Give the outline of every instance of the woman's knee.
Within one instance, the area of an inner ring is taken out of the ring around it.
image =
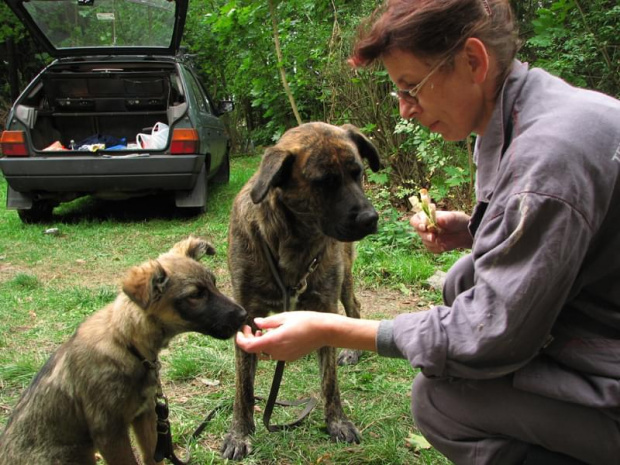
[[[412,388],[411,405],[411,410],[413,418],[416,424],[423,431],[428,422],[428,419],[436,418],[434,404],[433,393],[435,389],[433,386],[434,383],[421,373],[415,377]]]

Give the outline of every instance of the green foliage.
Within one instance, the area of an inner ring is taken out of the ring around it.
[[[438,269],[447,270],[463,253],[457,252],[439,255],[434,255],[426,251],[419,238],[409,223],[410,212],[400,210],[394,206],[394,195],[390,189],[391,166],[378,172],[368,174],[369,185],[367,191],[370,198],[379,215],[379,221],[377,233],[362,240],[356,246],[357,256],[355,264],[355,273],[368,287],[386,286],[396,289],[406,295],[421,291],[424,287],[424,282]],[[405,195],[405,189],[399,189],[396,196]]]
[[[533,34],[528,40],[522,53],[533,61],[533,65],[542,67],[576,85],[595,89],[619,97],[620,93],[620,52],[618,48],[618,26],[620,22],[620,5],[606,0],[595,0],[587,2],[575,0],[543,1],[543,6],[537,10],[537,17],[532,20]]]
[[[468,142],[462,143],[453,143],[444,141],[440,134],[433,133],[416,122],[400,119],[395,127],[395,134],[403,135],[398,153],[391,158],[391,165],[394,171],[394,184],[398,186],[394,191],[395,197],[402,202],[413,195],[417,195],[420,188],[428,188],[434,202],[440,204],[444,208],[469,210],[473,199],[473,189],[474,167],[470,151],[467,147]]]
[[[316,2],[308,0],[296,0],[276,3],[278,31],[284,62],[278,63],[274,46],[268,2],[251,2],[246,0],[214,1],[190,4],[185,40],[196,57],[203,75],[217,95],[233,96],[237,104],[236,121],[240,139],[250,139],[256,144],[265,145],[273,143],[283,131],[297,124],[283,90],[277,66],[281,64],[285,68],[288,82],[304,121],[333,119],[327,113],[333,106],[334,93],[330,81],[334,65],[340,71],[348,49],[344,45],[344,34],[350,34],[361,17],[373,7],[372,2],[362,2],[361,8],[348,2]]]

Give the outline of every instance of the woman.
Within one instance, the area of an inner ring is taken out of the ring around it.
[[[253,334],[247,326],[236,341],[245,351],[268,354],[278,360],[294,360],[324,345],[376,351],[381,355],[407,358],[412,366],[422,370],[413,383],[412,412],[417,426],[435,448],[457,464],[586,463],[620,464],[620,199],[620,102],[608,96],[569,86],[564,81],[516,60],[517,32],[508,0],[390,0],[371,20],[371,25],[357,43],[351,62],[362,67],[380,59],[397,88],[401,117],[416,120],[448,140],[462,140],[472,132],[476,134],[477,204],[471,217],[461,212],[437,212],[437,229],[427,229],[425,217],[416,214],[410,221],[430,251],[441,252],[467,246],[473,250],[450,269],[444,288],[444,305],[381,322],[305,312],[286,313],[255,321],[262,333]]]

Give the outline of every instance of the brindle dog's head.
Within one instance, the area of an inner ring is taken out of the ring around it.
[[[314,226],[324,234],[337,240],[347,242],[359,240],[377,230],[378,214],[364,194],[362,184],[364,166],[362,159],[366,159],[374,172],[380,168],[379,156],[375,147],[355,126],[346,124],[341,127],[316,122],[301,125],[286,132],[276,145],[266,150],[251,193],[253,203],[260,203],[270,194],[283,205],[289,214],[306,227]]]
[[[170,251],[159,256],[157,260],[153,260],[131,268],[123,282],[123,291],[131,300],[145,311],[149,317],[157,321],[169,337],[183,332],[194,331],[222,339],[231,337],[241,327],[247,316],[246,311],[232,300],[220,293],[216,287],[214,275],[198,261],[205,255],[215,255],[215,250],[212,245],[201,239],[192,236],[174,245]]]

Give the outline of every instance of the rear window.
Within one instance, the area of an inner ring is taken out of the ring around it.
[[[31,0],[23,4],[41,31],[58,50],[67,49],[102,47],[170,47],[174,30],[175,16],[175,2],[166,0],[129,0],[125,1],[105,0]]]

